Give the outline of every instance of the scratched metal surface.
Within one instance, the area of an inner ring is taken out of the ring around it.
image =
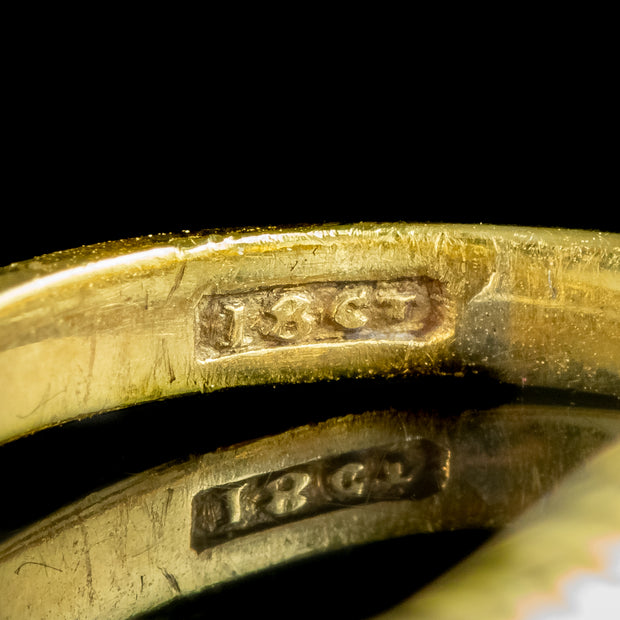
[[[557,484],[565,474],[620,435],[620,421],[616,411],[510,405],[486,411],[465,411],[453,417],[402,411],[378,411],[331,419],[268,438],[148,471],[100,491],[12,537],[0,546],[0,591],[5,602],[0,617],[18,618],[30,613],[34,617],[124,618],[285,563],[382,540],[416,534],[502,527]]]
[[[525,389],[539,387],[610,396],[612,407],[620,394],[618,379],[618,235],[595,232],[465,226],[375,224],[198,235],[164,235],[66,252],[6,268],[1,275],[0,377],[3,396],[2,441],[10,441],[28,433],[128,405],[193,392],[207,392],[244,384],[309,382],[353,377],[488,374],[498,381]],[[451,504],[453,526],[500,527],[581,458],[578,441],[602,442],[606,437],[569,426],[555,428],[567,450],[561,454],[546,451],[541,428],[531,430],[525,446],[516,441],[513,461],[502,479],[502,459],[491,459],[480,437],[466,449],[457,442],[450,450],[450,473],[424,501],[408,497],[409,510],[376,490],[367,506],[350,501],[354,489],[367,489],[356,474],[376,466],[362,458],[365,449],[352,445],[346,454],[358,456],[326,473],[331,495],[308,495],[321,508],[310,518],[282,523],[303,546],[283,552],[269,520],[295,511],[296,503],[273,501],[277,492],[310,492],[316,472],[298,461],[268,466],[275,479],[251,466],[237,482],[267,489],[257,500],[261,507],[242,517],[249,496],[223,476],[219,483],[189,485],[178,513],[172,507],[179,501],[171,469],[158,478],[163,488],[132,487],[130,481],[120,482],[120,497],[127,499],[136,490],[150,498],[105,521],[107,490],[90,498],[98,508],[78,521],[70,508],[64,514],[73,524],[70,535],[59,522],[36,540],[69,536],[61,546],[69,563],[52,551],[52,562],[33,554],[8,570],[6,581],[30,579],[42,597],[51,580],[77,578],[80,603],[96,612],[109,590],[122,598],[123,577],[110,590],[110,579],[136,556],[151,570],[127,588],[148,607],[200,589],[214,579],[203,572],[194,587],[172,565],[191,549],[191,531],[200,530],[193,554],[209,553],[204,530],[214,529],[242,554],[247,540],[265,536],[263,552],[250,552],[250,571],[304,554],[417,531],[424,525],[435,532],[450,527],[441,510]],[[156,558],[143,540],[172,540],[168,524],[184,541]],[[399,464],[374,473],[395,484],[393,491],[415,493],[416,485],[398,484]],[[235,507],[231,529],[218,530],[219,518],[231,518],[217,501],[200,502],[197,498],[223,497]],[[347,517],[324,507],[344,492]],[[458,464],[463,453],[479,468],[460,475]],[[219,566],[225,579],[240,576],[237,568]],[[438,510],[417,514],[418,505],[428,500]],[[101,583],[97,566],[114,567]],[[463,495],[457,481],[465,479],[469,494]],[[334,524],[342,539],[325,534]],[[117,536],[133,522],[135,531]],[[129,514],[141,514],[137,523],[129,520]],[[365,535],[351,523],[365,524]],[[211,409],[204,414],[215,417],[222,412]],[[255,525],[239,529],[237,520]],[[533,456],[523,468],[523,453]],[[501,431],[495,439],[497,447],[505,436]],[[540,464],[553,453],[550,466]]]
[[[609,394],[620,398],[619,335],[620,243],[613,233],[483,226],[408,224],[347,225],[221,234],[150,237],[73,250],[9,266],[0,271],[0,383],[4,404],[0,422],[0,441],[5,442],[25,434],[72,419],[151,400],[248,384],[312,381],[373,375],[455,373],[474,366],[494,373],[500,381]]]

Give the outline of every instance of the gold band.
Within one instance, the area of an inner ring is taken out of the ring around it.
[[[458,373],[467,368],[480,368],[509,383],[574,389],[620,397],[620,283],[619,235],[577,231],[446,225],[362,224],[309,229],[256,231],[214,235],[158,236],[86,247],[11,265],[0,271],[0,391],[3,395],[0,443],[73,419],[146,401],[246,384],[292,382],[401,373]]]
[[[93,495],[22,532],[0,546],[0,597],[6,617],[44,616],[125,618],[250,573],[292,560],[391,537],[471,527],[495,528],[505,525],[569,471],[607,443],[617,441],[620,388],[620,235],[595,232],[451,225],[363,224],[300,229],[151,237],[71,250],[8,266],[0,271],[0,444],[47,427],[144,402],[244,385],[308,382],[347,378],[485,373],[503,383],[604,395],[610,410],[509,407],[445,418],[430,413],[382,411],[328,421],[142,474]],[[408,613],[418,605],[431,617],[451,617],[452,591],[463,593],[501,563],[500,552],[489,550],[488,560],[428,591],[394,613]],[[605,505],[613,508],[618,501],[609,482],[617,449],[582,494],[595,498],[598,481]],[[580,546],[588,546],[591,515],[566,499],[566,517]],[[619,526],[613,509],[602,514],[600,533],[616,534]],[[500,591],[494,600],[485,589],[490,618],[496,601],[517,600]],[[562,576],[558,561],[548,568],[549,588]],[[518,589],[520,605],[535,589],[526,579]],[[527,572],[527,562],[499,570],[503,576]],[[578,548],[561,561],[579,564]],[[225,412],[205,411],[214,418]]]

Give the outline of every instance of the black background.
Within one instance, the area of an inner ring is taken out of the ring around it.
[[[581,228],[618,232],[619,224],[615,178],[596,185],[592,173],[572,168],[575,178],[568,172],[557,173],[545,179],[521,177],[516,173],[488,169],[488,175],[468,176],[472,169],[432,171],[428,177],[422,172],[408,171],[394,177],[385,162],[366,163],[361,170],[341,170],[335,178],[281,168],[265,180],[255,169],[226,171],[227,179],[204,173],[188,180],[161,164],[158,171],[135,171],[132,179],[109,177],[102,171],[75,169],[77,177],[34,168],[29,171],[45,188],[19,187],[12,196],[10,192],[4,196],[3,240],[0,246],[0,262],[4,265],[54,251],[111,240],[164,232],[197,231],[226,228],[380,221],[443,222]],[[158,180],[158,174],[166,175],[164,181]]]
[[[153,82],[143,88],[120,78],[99,83],[85,73],[78,78],[36,83],[34,89],[18,92],[6,121],[0,260],[2,264],[65,248],[152,233],[250,226],[398,220],[573,227],[618,231],[618,183],[605,111],[610,99],[602,92],[590,89],[588,103],[569,97],[565,89],[534,82],[522,91],[506,89],[514,75],[495,74],[467,83],[460,81],[434,88],[418,85],[417,98],[408,93],[394,76],[385,78],[371,97],[362,79],[348,89],[330,82],[312,94],[284,97],[287,83],[264,84],[259,98],[253,81],[244,82],[235,90],[220,90],[209,100],[182,85],[164,97]]]

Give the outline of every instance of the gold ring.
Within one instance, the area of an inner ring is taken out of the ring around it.
[[[479,618],[527,617],[547,604],[567,571],[596,563],[589,547],[619,537],[617,480],[620,382],[620,235],[599,232],[474,226],[389,223],[154,236],[70,250],[10,265],[0,271],[0,444],[17,445],[27,434],[138,404],[253,385],[283,385],[404,378],[412,382],[411,405],[350,412],[344,402],[338,415],[306,427],[291,411],[289,430],[141,473],[91,494],[0,543],[1,617],[125,618],[145,613],[157,618],[171,603],[191,605],[197,594],[277,566],[382,540],[463,529],[507,530],[461,566],[389,613],[394,617]],[[415,381],[422,377],[465,380],[481,375],[522,395],[532,389],[567,391],[577,402],[584,394],[597,398],[588,405],[545,406],[524,400],[488,407],[483,397],[447,414],[427,402],[416,405]],[[205,398],[205,424],[226,413],[209,407]],[[608,511],[585,510],[579,499],[610,507]],[[266,436],[270,409],[252,412],[263,417]],[[540,579],[531,579],[532,561],[540,568]],[[575,468],[571,478],[555,492],[556,484]]]
[[[459,373],[480,367],[505,382],[585,391],[620,397],[620,314],[620,248],[619,235],[577,231],[446,225],[364,224],[353,226],[260,231],[212,235],[154,236],[61,252],[5,267],[0,274],[0,387],[4,405],[0,423],[0,443],[66,421],[147,401],[247,384],[311,381],[377,375]]]

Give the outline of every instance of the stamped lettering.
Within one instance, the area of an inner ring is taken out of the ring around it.
[[[352,452],[332,457],[314,460],[300,465],[201,491],[192,500],[191,548],[199,552],[235,538],[297,520],[361,504],[385,501],[410,501],[419,500],[441,491],[448,479],[450,454],[448,450],[425,438],[410,438],[399,443]]]
[[[440,281],[425,277],[417,277],[382,281],[316,283],[294,286],[281,286],[231,294],[205,296],[198,304],[196,318],[196,346],[199,359],[207,360],[254,350],[292,345],[378,339],[383,340],[422,340],[446,322],[447,299]]]

